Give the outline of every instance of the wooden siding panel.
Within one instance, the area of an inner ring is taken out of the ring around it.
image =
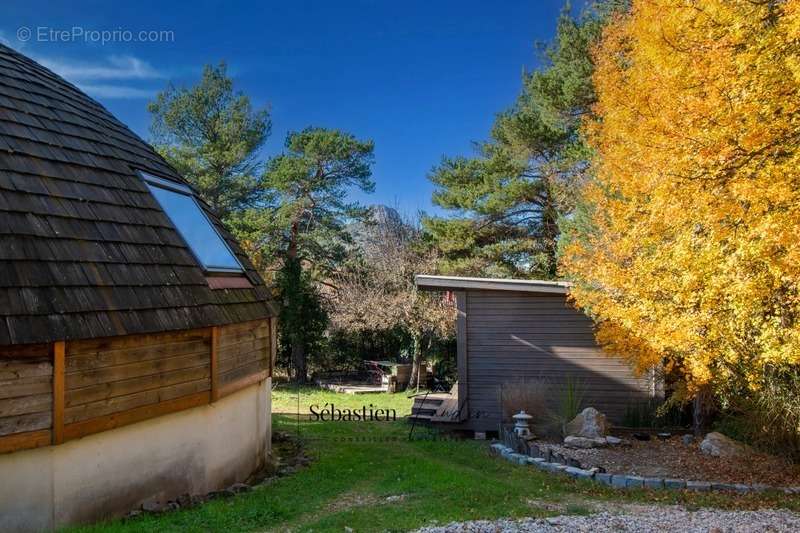
[[[52,407],[52,396],[48,393],[31,395],[6,399],[0,403],[0,418],[5,417],[45,411]]]
[[[220,369],[226,369],[233,362],[244,354],[250,354],[255,353],[259,357],[263,357],[265,353],[269,353],[270,349],[270,338],[258,338],[242,342],[232,345],[223,345],[219,350],[218,355],[220,362]]]
[[[239,383],[243,386],[251,375],[269,374],[272,344],[271,324],[269,320],[262,320],[227,326],[219,327],[219,343],[217,355],[218,380],[220,392],[220,396],[234,391],[232,384]]]
[[[0,418],[0,435],[7,435],[45,429],[50,429],[52,422],[52,410],[47,411],[27,414]]]
[[[272,317],[269,319],[270,329],[271,346],[270,349],[270,376],[274,375],[273,374],[274,368],[276,364],[277,354],[277,335],[278,321],[277,317]]]
[[[219,365],[220,374],[224,374],[239,367],[244,366],[255,361],[259,361],[266,360],[268,366],[269,358],[264,355],[265,351],[269,350],[269,341],[260,347],[237,351],[223,358]]]
[[[0,381],[0,401],[6,399],[14,398],[22,396],[50,393],[52,389],[52,379],[50,375],[37,377],[21,379],[7,380]]]
[[[254,360],[244,365],[236,367],[231,370],[220,375],[220,382],[223,387],[228,384],[241,380],[251,375],[256,374],[268,369],[268,359],[264,358],[259,358],[261,359]]]
[[[53,400],[52,389],[53,364],[47,344],[14,349],[0,348],[0,437],[51,429]],[[10,446],[10,442],[24,438],[6,440],[6,446]]]
[[[211,334],[210,328],[206,328],[142,335],[133,335],[113,337],[107,337],[67,342],[67,351],[72,358],[82,355],[98,356],[117,351],[136,349],[143,349],[147,347],[167,346],[172,343],[185,343],[191,340],[198,340],[209,339]]]
[[[52,363],[47,355],[42,358],[18,359],[12,359],[0,358],[0,381],[4,382],[9,381],[17,381],[23,379],[41,377],[52,376]]]
[[[246,341],[251,341],[260,338],[270,338],[270,332],[267,321],[257,321],[220,327],[220,349]]]
[[[95,419],[120,418],[126,411],[155,412],[148,407],[211,391],[211,328],[203,330],[194,330],[156,335],[130,336],[97,340],[67,342],[66,373],[66,397],[65,422],[68,426],[84,428],[78,434],[93,426],[82,423]]]
[[[201,365],[155,375],[151,375],[94,385],[73,390],[69,396],[66,403],[67,408],[88,404],[110,398],[125,396],[139,392],[163,388],[182,383],[207,379],[210,375],[210,368],[205,365]]]
[[[86,371],[75,371],[66,374],[66,384],[68,392],[84,387],[110,383],[143,376],[155,376],[175,370],[190,368],[198,366],[210,366],[210,351],[203,351],[194,354],[171,356],[166,356],[160,359],[148,360],[137,363],[113,366]]]
[[[629,403],[649,398],[651,391],[649,376],[636,376],[624,360],[607,356],[596,343],[591,320],[569,304],[564,296],[496,291],[474,291],[468,291],[466,315],[466,338],[468,358],[467,375],[470,411],[473,416],[489,417],[495,426],[499,422],[501,394],[504,384],[525,380],[542,379],[554,390],[551,395],[555,408],[559,395],[558,391],[570,378],[578,381],[583,391],[585,406],[593,406],[607,414],[612,421],[619,421]]]
[[[128,395],[112,397],[102,400],[65,409],[65,423],[69,424],[134,409],[140,407],[155,404],[209,390],[209,384],[208,379],[200,379],[169,386],[156,388]]]
[[[212,361],[218,384],[220,397],[263,380],[271,375],[270,364],[274,341],[270,319],[222,327],[147,335],[60,342],[35,348],[28,346],[5,351],[0,347],[0,453],[61,442],[82,436],[203,404],[212,400]],[[212,343],[217,347],[212,357]]]
[[[65,426],[65,440],[75,439],[90,434],[108,430],[145,420],[154,418],[175,412],[207,404],[210,400],[210,392],[206,391],[159,403],[147,405],[142,407],[70,424]]]
[[[74,372],[80,370],[90,370],[125,364],[134,363],[174,356],[200,353],[208,350],[208,343],[207,336],[199,336],[195,339],[181,339],[176,342],[169,342],[159,345],[148,344],[137,348],[131,348],[112,351],[102,351],[71,355],[67,362],[66,372]]]

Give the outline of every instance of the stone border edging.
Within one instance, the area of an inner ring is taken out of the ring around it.
[[[554,462],[547,462],[544,457],[532,457],[515,451],[511,448],[499,442],[495,442],[489,447],[492,452],[511,462],[523,465],[531,465],[543,471],[564,474],[576,479],[583,479],[621,489],[641,488],[679,490],[685,489],[704,492],[711,491],[733,491],[741,494],[753,492],[781,491],[787,494],[800,494],[800,487],[775,487],[763,484],[755,484],[751,485],[689,480],[668,478],[644,477],[626,474],[610,474],[602,471],[598,468],[585,469]]]

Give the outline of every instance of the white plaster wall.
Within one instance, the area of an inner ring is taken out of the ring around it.
[[[203,494],[244,480],[267,460],[270,449],[271,427],[271,378],[210,404],[82,438],[61,445],[0,455],[0,532],[37,531],[67,524],[93,521],[122,515],[149,500],[167,501],[185,493]]]

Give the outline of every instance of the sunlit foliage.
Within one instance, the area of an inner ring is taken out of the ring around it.
[[[596,117],[585,128],[595,154],[594,179],[583,188],[581,206],[572,216],[562,249],[562,272],[577,282],[572,296],[598,320],[598,336],[610,349],[628,357],[642,369],[666,359],[668,367],[683,373],[691,391],[700,386],[738,378],[755,386],[766,367],[800,363],[800,139],[800,1],[712,0],[637,0],[628,14],[619,15],[606,29],[595,56]]]

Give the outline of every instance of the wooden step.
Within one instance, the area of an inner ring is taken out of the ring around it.
[[[415,401],[412,407],[437,408],[443,403],[444,400],[436,399],[434,400],[430,400],[422,402],[423,401]]]

